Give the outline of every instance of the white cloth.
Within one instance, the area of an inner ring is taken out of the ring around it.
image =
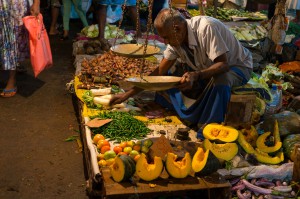
[[[276,179],[284,181],[290,181],[292,178],[294,162],[289,162],[291,163],[285,163],[281,165],[265,165],[253,166],[241,168],[235,168],[230,170],[226,169],[220,169],[217,171],[220,175],[225,176],[242,176],[246,174],[247,179],[260,178],[265,178],[271,180]]]
[[[252,56],[249,50],[243,47],[241,44],[224,24],[218,20],[211,17],[205,16],[197,16],[187,21],[188,37],[189,47],[193,52],[195,62],[195,66],[189,59],[185,51],[181,48],[173,48],[172,46],[168,45],[166,50],[164,52],[164,57],[168,60],[173,60],[177,58],[182,59],[181,62],[185,63],[195,70],[201,70],[209,67],[213,64],[213,60],[226,52],[229,66],[240,66],[244,67],[253,68],[252,61]]]
[[[287,4],[286,4],[288,9],[291,9],[300,10],[300,0],[287,0]]]

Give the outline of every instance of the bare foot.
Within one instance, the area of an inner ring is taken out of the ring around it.
[[[55,28],[50,28],[49,33],[49,35],[58,35],[60,32]]]

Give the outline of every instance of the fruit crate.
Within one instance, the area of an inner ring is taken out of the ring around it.
[[[183,196],[189,198],[195,198],[222,199],[231,198],[230,183],[219,176],[207,176],[202,178],[192,177],[191,176],[183,179],[178,179],[170,178],[164,179],[160,178],[156,180],[149,182],[140,181],[135,183],[131,182],[126,182],[118,183],[112,180],[108,167],[99,169],[96,152],[96,147],[92,144],[91,131],[85,124],[89,119],[81,114],[82,112],[82,102],[78,99],[76,103],[77,110],[76,110],[80,125],[84,159],[86,182],[86,189],[87,195],[91,198],[103,198],[107,199],[122,198],[122,199],[129,198],[141,198],[145,199],[150,198],[157,198],[161,196]]]

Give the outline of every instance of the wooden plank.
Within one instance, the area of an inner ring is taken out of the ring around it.
[[[206,183],[207,187],[209,187],[207,191],[208,193],[208,198],[217,199],[231,198],[231,185],[229,184],[227,180],[226,180],[221,176],[217,173],[211,174],[213,175],[203,177],[204,183]],[[225,185],[227,182],[229,186],[228,187],[224,187],[224,183]],[[211,188],[212,186],[213,188],[213,189]]]
[[[86,181],[86,191],[89,196],[97,197],[103,195],[102,190],[102,179],[100,175],[98,175],[94,176],[94,175],[91,164],[91,157],[89,149],[87,145],[86,134],[84,123],[84,118],[81,113],[82,113],[82,102],[75,96],[72,97],[74,107],[79,124],[81,139],[83,147],[83,159],[85,168],[84,169]]]
[[[296,156],[293,169],[293,181],[298,182],[300,182],[300,144],[296,144],[295,147],[295,154]]]
[[[228,125],[235,127],[251,125],[251,121],[252,113],[254,106],[254,104],[256,97],[254,94],[246,95],[236,95],[232,94],[231,97],[228,107],[228,109],[225,118],[225,124]]]
[[[219,188],[224,189],[230,189],[230,185],[228,182],[216,184],[212,183],[206,181],[201,178],[192,177],[188,177],[183,179],[176,179],[172,178],[168,179],[159,179],[149,182],[138,182],[136,186],[134,186],[129,182],[115,183],[111,177],[109,169],[102,169],[103,184],[105,191],[105,196],[109,198],[109,197],[130,195],[137,194],[151,194],[158,193],[163,194],[161,193],[176,192],[183,192],[199,190],[207,190]],[[157,185],[155,187],[151,188],[149,185],[149,183]]]

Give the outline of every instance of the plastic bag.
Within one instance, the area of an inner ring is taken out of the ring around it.
[[[107,23],[114,23],[120,20],[122,16],[122,9],[120,5],[115,5],[117,6],[108,6],[107,9]]]
[[[40,13],[37,17],[33,16],[29,16],[23,17],[23,21],[25,26],[29,33],[29,34],[30,56],[34,74],[35,78],[36,77],[46,68],[50,67],[53,63],[52,59],[52,55],[50,45],[49,39],[47,33],[47,32],[43,23],[43,17]]]

